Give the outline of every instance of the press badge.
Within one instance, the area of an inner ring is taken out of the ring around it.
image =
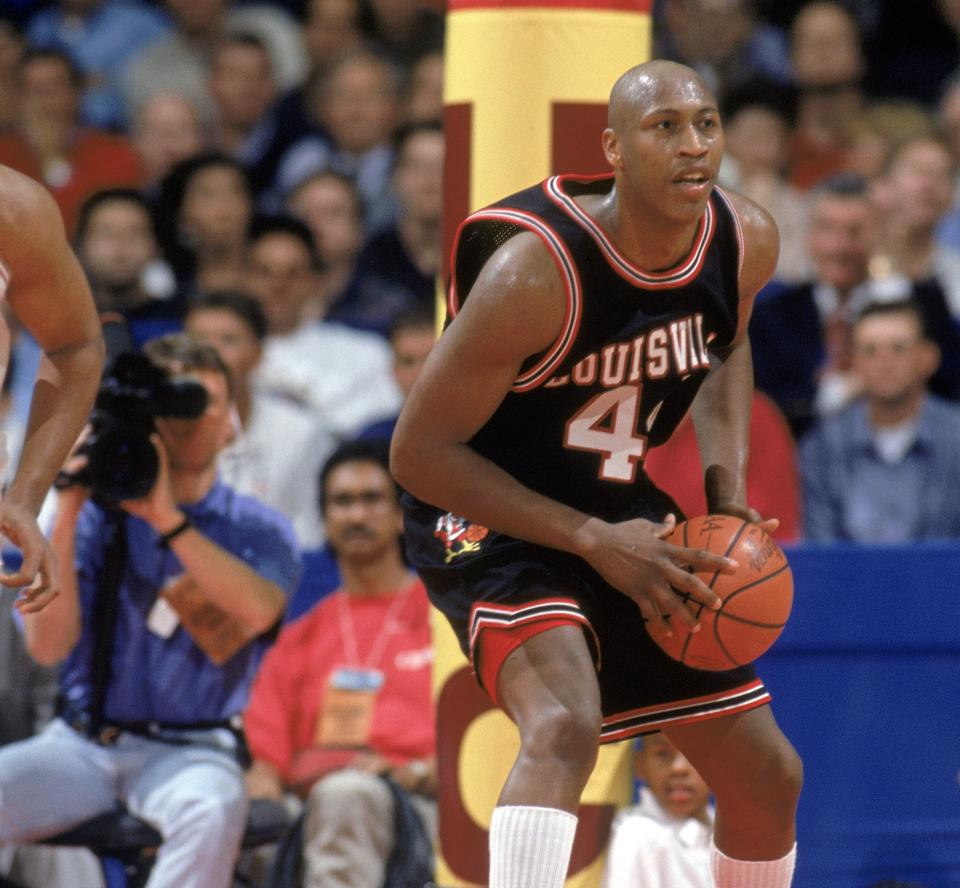
[[[161,595],[155,601],[147,617],[147,628],[155,635],[164,639],[169,639],[176,630],[180,622],[179,616],[169,603],[166,598]]]
[[[315,740],[320,746],[347,747],[362,747],[370,744],[375,705],[384,681],[383,672],[374,669],[340,668],[332,673],[325,689],[316,727]]]

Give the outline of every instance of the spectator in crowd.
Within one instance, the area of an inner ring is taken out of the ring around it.
[[[399,314],[393,323],[389,336],[392,355],[393,376],[404,399],[408,396],[421,371],[426,360],[436,341],[437,331],[435,311],[424,306],[416,306]],[[364,439],[391,439],[398,416],[398,412],[367,426],[357,437]]]
[[[88,195],[103,188],[122,185],[139,186],[143,180],[143,171],[136,153],[124,138],[80,126],[79,105],[83,76],[67,55],[58,50],[30,50],[24,54],[18,69],[17,84],[19,103],[16,128],[12,133],[0,137],[0,161],[46,185],[60,208],[69,237],[73,235],[79,206]]]
[[[875,187],[888,165],[892,152],[905,142],[916,137],[934,135],[933,121],[928,111],[918,104],[902,100],[871,101],[862,111],[847,122],[845,140],[848,147],[848,168],[868,180]],[[887,206],[885,198],[878,201],[883,207]]]
[[[131,347],[137,348],[156,336],[179,330],[182,325],[183,303],[177,296],[172,272],[161,259],[151,211],[144,197],[137,190],[117,188],[96,192],[81,207],[77,225],[76,251],[83,266],[104,326],[109,355],[113,356]]]
[[[797,453],[792,434],[781,411],[772,400],[761,392],[755,390],[751,406],[749,441],[750,458],[746,477],[748,498],[762,515],[776,517],[780,523],[771,536],[783,543],[799,540],[802,532],[800,482],[797,467]],[[667,490],[685,515],[691,517],[708,513],[703,481],[704,475],[692,420],[689,413],[665,443],[648,451],[644,459],[644,471],[659,488]]]
[[[247,237],[253,214],[253,195],[246,172],[238,162],[218,152],[208,152],[188,158],[175,166],[162,182],[157,217],[164,253],[174,270],[180,287],[189,299],[201,293],[243,287]]]
[[[721,171],[722,184],[756,201],[774,217],[780,234],[780,252],[775,278],[783,282],[797,282],[805,278],[810,270],[803,236],[807,221],[807,200],[805,195],[787,182],[784,173],[786,165],[786,142],[791,129],[793,96],[789,89],[772,81],[755,81],[728,92],[723,111],[726,151]]]
[[[360,5],[358,0],[309,0],[306,4],[306,19],[303,27],[305,43],[311,69],[314,75],[322,75],[336,58],[350,51],[360,49],[364,43],[364,37],[360,27]]]
[[[884,236],[880,251],[892,270],[916,282],[931,281],[942,287],[954,318],[960,318],[960,250],[938,244],[936,238],[937,227],[951,208],[957,165],[948,145],[935,135],[927,134],[908,139],[892,150],[883,176],[887,204],[884,215]]]
[[[363,245],[363,215],[360,197],[353,179],[341,174],[329,170],[311,175],[292,192],[286,203],[287,210],[306,224],[312,234],[321,262],[318,282],[320,297],[316,305],[325,307],[327,319],[350,323],[349,313],[341,308],[356,300],[355,288],[358,282],[358,258]],[[308,305],[306,309],[309,319],[318,320],[320,315]]]
[[[227,888],[247,818],[238,716],[245,706],[252,678],[300,574],[290,525],[280,515],[216,482],[216,458],[231,435],[228,373],[214,351],[180,334],[155,340],[146,347],[151,362],[169,376],[200,381],[209,403],[198,419],[159,419],[153,441],[160,461],[156,479],[147,496],[122,502],[121,510],[108,510],[88,500],[89,490],[76,484],[60,492],[52,539],[63,573],[63,592],[41,612],[25,616],[26,649],[37,662],[49,665],[66,659],[61,670],[62,713],[40,736],[0,749],[0,842],[28,842],[52,835],[121,804],[164,835],[148,885]],[[76,456],[67,468],[79,469]],[[105,622],[114,613],[112,632]]]
[[[144,49],[126,73],[125,91],[128,108],[135,108],[156,91],[184,93],[198,107],[207,108],[209,104],[208,83],[211,54],[219,39],[229,32],[241,31],[258,35],[269,47],[274,75],[282,90],[301,83],[306,74],[306,59],[299,27],[285,11],[269,3],[255,3],[232,7],[228,0],[164,0],[174,24],[173,32]]]
[[[12,607],[17,594],[14,590],[0,589],[0,731],[0,746],[27,739],[41,731],[53,719],[57,693],[57,677],[55,669],[35,663],[26,652],[22,633],[13,616]],[[28,888],[98,888],[103,883],[100,865],[90,852],[81,849],[6,845],[0,851],[0,886],[22,885]],[[14,879],[14,883],[5,881],[4,876]]]
[[[951,150],[956,167],[960,171],[960,69],[946,80],[937,108],[936,123],[939,131]],[[955,179],[951,209],[941,222],[937,234],[938,242],[950,248],[960,250],[960,175]]]
[[[865,101],[861,83],[866,71],[857,19],[844,4],[830,0],[817,0],[803,6],[792,23],[790,56],[794,78],[799,90],[796,126],[788,144],[789,162],[788,176],[792,184],[801,189],[808,189],[825,178],[846,168],[848,160],[844,124],[861,111]]]
[[[0,135],[11,131],[15,125],[17,101],[17,71],[24,49],[24,41],[22,35],[12,23],[0,17]]]
[[[385,442],[358,442],[342,445],[326,463],[321,480],[321,510],[342,576],[342,586],[282,632],[258,674],[244,721],[254,761],[247,780],[251,797],[279,798],[287,790],[305,798],[304,848],[305,886],[312,888],[365,888],[383,885],[387,861],[394,847],[395,804],[390,790],[380,775],[388,775],[407,795],[430,833],[435,833],[436,774],[434,713],[430,685],[433,655],[427,595],[421,583],[404,563],[400,546],[401,520],[398,489],[389,474]]]
[[[282,197],[313,173],[330,169],[351,177],[356,183],[363,202],[365,227],[370,234],[385,227],[393,220],[395,209],[390,190],[393,154],[392,137],[400,115],[399,79],[397,72],[387,60],[362,48],[348,53],[333,63],[309,97],[313,100],[308,112],[315,131],[292,145],[281,160],[275,186]]]
[[[392,181],[397,208],[396,222],[369,239],[357,260],[359,275],[350,292],[337,302],[337,317],[350,325],[387,335],[394,318],[401,312],[415,306],[432,308],[436,300],[437,276],[441,267],[444,137],[440,121],[406,125],[396,137]]]
[[[841,413],[825,420],[802,442],[801,455],[807,538],[818,541],[841,540],[865,543],[900,543],[914,540],[960,538],[960,501],[955,494],[960,482],[960,409],[929,394],[925,385],[936,369],[939,351],[926,332],[923,314],[914,303],[894,303],[867,306],[853,327],[854,366],[862,381],[862,398]]]
[[[67,52],[84,73],[86,85],[81,106],[81,116],[86,124],[104,129],[123,130],[127,122],[127,111],[123,91],[123,80],[128,66],[145,47],[166,36],[171,28],[169,21],[160,10],[139,0],[64,0],[43,10],[31,19],[27,33],[28,42],[33,48],[58,49]]]
[[[900,300],[911,295],[920,302],[946,361],[931,383],[935,391],[954,398],[960,390],[960,342],[941,288],[932,284],[913,284],[901,276],[871,277],[871,260],[875,255],[881,231],[866,181],[857,175],[845,174],[825,180],[812,195],[808,247],[814,269],[812,280],[794,287],[771,291],[758,298],[751,321],[750,332],[757,386],[776,401],[798,439],[816,418],[842,408],[859,392],[859,381],[851,366],[849,328],[857,312],[868,302]]]
[[[304,307],[317,299],[319,261],[309,230],[295,219],[283,217],[260,220],[252,234],[246,270],[246,286],[262,305],[269,329],[257,382],[262,389],[309,408],[340,437],[350,437],[367,424],[399,410],[401,398],[390,372],[390,351],[381,337],[329,321],[304,321]]]
[[[208,147],[207,129],[201,116],[201,110],[186,95],[170,92],[158,92],[148,97],[132,114],[131,141],[141,160],[145,173],[144,191],[153,199],[157,198],[161,182],[176,164],[202,152]]]
[[[319,470],[335,446],[334,436],[306,408],[254,389],[253,378],[261,357],[268,324],[258,301],[243,293],[221,292],[201,296],[190,308],[184,325],[187,332],[215,347],[230,372],[238,420],[235,438],[220,456],[219,467],[222,480],[238,492],[250,495],[290,518],[301,549],[315,549],[323,543],[323,531],[316,506]]]
[[[444,20],[442,13],[421,0],[370,0],[364,7],[363,27],[369,39],[377,50],[382,53],[398,68],[408,68],[414,60],[426,52],[443,50]]]
[[[713,888],[709,851],[713,829],[714,813],[708,786],[686,758],[664,734],[658,733],[639,739],[634,761],[636,777],[643,781],[638,804],[621,812],[615,820],[602,888]]]
[[[306,0],[305,19],[302,28],[309,66],[309,70],[305,82],[286,92],[278,102],[277,113],[282,131],[290,137],[291,144],[317,131],[311,109],[317,107],[324,79],[332,63],[340,57],[363,47],[365,38],[360,29],[360,0]],[[274,204],[279,199],[274,195]]]
[[[753,0],[664,0],[662,7],[662,27],[655,30],[656,47],[655,56],[674,60],[693,67],[704,79],[715,94],[722,99],[728,89],[736,88],[758,77],[787,82],[791,76],[786,41],[781,31],[757,20]]]
[[[266,44],[256,35],[239,32],[222,37],[212,55],[209,90],[215,108],[213,146],[237,160],[246,168],[255,194],[259,194],[272,184],[280,157],[290,142],[288,133],[282,131],[276,107],[277,87],[273,74],[271,60]]]
[[[413,61],[406,76],[402,96],[402,121],[408,124],[442,120],[444,107],[443,98],[444,66],[443,51],[435,50],[423,54]]]

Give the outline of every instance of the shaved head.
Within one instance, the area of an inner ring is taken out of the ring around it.
[[[639,114],[648,111],[668,100],[668,96],[679,96],[713,106],[717,104],[712,92],[700,75],[690,67],[668,60],[653,60],[638,65],[625,72],[616,82],[611,91],[608,108],[608,127],[621,136]]]

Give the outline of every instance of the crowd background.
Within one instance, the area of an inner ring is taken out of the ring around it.
[[[326,545],[317,478],[335,447],[353,439],[385,439],[429,349],[441,254],[443,191],[443,8],[430,0],[165,0],[62,0],[58,3],[6,0],[0,10],[0,161],[44,183],[54,197],[94,292],[111,354],[138,347],[157,335],[183,329],[214,344],[230,370],[236,395],[235,439],[221,459],[224,479],[290,517],[310,568],[287,613],[297,617],[339,584],[335,557]],[[960,539],[960,438],[960,7],[956,0],[812,0],[658,0],[654,5],[654,54],[694,66],[717,93],[728,134],[721,183],[754,199],[775,217],[783,238],[777,275],[760,296],[751,330],[757,382],[751,431],[750,500],[764,514],[781,518],[781,541],[903,542]],[[689,515],[704,511],[693,429],[688,421],[646,464]],[[38,351],[27,335],[19,335],[0,404],[0,419],[15,466]],[[20,701],[3,710],[17,713],[19,735],[34,729]]]

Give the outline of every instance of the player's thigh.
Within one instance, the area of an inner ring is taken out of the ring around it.
[[[556,626],[534,635],[509,654],[500,669],[497,681],[498,697],[507,713],[522,728],[550,718],[568,718],[584,725],[600,724],[600,696],[594,661],[581,626],[572,624]]]
[[[115,794],[108,761],[109,751],[90,742],[59,721],[55,721],[41,734],[28,740],[10,745],[0,751],[0,842],[24,842],[53,835],[112,808],[115,803]]]
[[[788,796],[798,794],[802,778],[802,765],[798,755],[777,724],[770,707],[765,705],[754,709],[690,724],[670,727],[664,731],[696,769],[718,797],[773,793]]]

